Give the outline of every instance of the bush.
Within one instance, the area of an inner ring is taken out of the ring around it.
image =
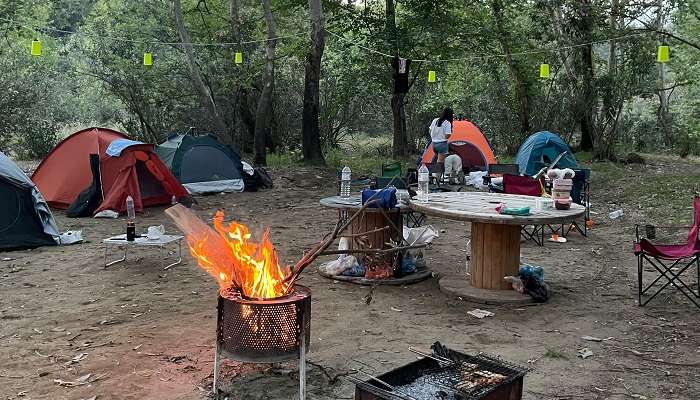
[[[14,149],[15,147],[16,156],[20,159],[43,159],[55,146],[59,142],[58,131],[58,127],[49,121],[40,121],[25,131],[16,135]]]

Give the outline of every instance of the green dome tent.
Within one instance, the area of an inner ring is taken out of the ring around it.
[[[36,186],[12,160],[0,151],[0,205],[0,251],[16,250],[57,244],[59,239],[59,231],[49,208]]]
[[[244,190],[243,173],[243,167],[240,156],[230,147],[219,142],[217,138],[211,135],[195,136],[184,134],[170,135],[167,140],[156,147],[156,152],[165,165],[170,169],[173,174],[191,194],[200,194],[226,192],[240,192]]]

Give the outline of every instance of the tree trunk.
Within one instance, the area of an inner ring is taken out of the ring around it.
[[[213,122],[216,135],[226,143],[230,142],[230,136],[225,122],[219,113],[212,93],[209,87],[205,84],[199,67],[195,58],[192,44],[187,30],[185,26],[180,0],[174,0],[173,5],[176,27],[182,43],[182,47],[185,53],[191,79],[200,97],[200,100],[206,111],[208,119]]]
[[[657,63],[657,87],[656,92],[659,99],[659,105],[657,109],[657,126],[662,135],[665,146],[670,147],[673,145],[673,138],[670,124],[669,109],[669,97],[665,89],[666,85],[666,68],[664,63]],[[656,5],[657,9],[657,13],[655,23],[655,28],[658,30],[663,30],[664,21],[663,10],[663,0],[658,0]],[[663,44],[661,41],[659,44]]]
[[[393,120],[393,136],[392,153],[395,158],[399,158],[408,155],[405,109],[405,105],[404,101],[405,97],[405,93],[393,93],[391,100],[391,105]],[[393,48],[396,44],[396,14],[394,0],[386,0],[386,13],[385,30],[387,33],[387,37],[386,41],[389,46]]]
[[[305,163],[313,165],[326,165],[321,148],[319,121],[320,117],[320,83],[321,61],[325,46],[324,25],[324,18],[321,0],[309,0],[312,31],[311,35],[312,43],[307,54],[305,69],[305,79],[302,120],[302,150]]]
[[[261,0],[264,12],[267,29],[268,40],[266,41],[265,52],[265,67],[263,75],[263,85],[258,104],[255,121],[254,150],[254,165],[266,165],[266,137],[270,135],[271,124],[272,120],[272,109],[274,86],[274,63],[276,44],[276,30],[270,2],[272,0]]]
[[[393,156],[397,158],[408,155],[408,150],[406,132],[406,122],[405,105],[404,101],[405,97],[405,93],[393,93],[391,100],[391,104],[393,120]]]
[[[516,97],[518,101],[518,115],[520,123],[521,133],[525,136],[531,131],[530,120],[530,97],[528,91],[527,82],[511,54],[511,50],[508,31],[505,26],[504,17],[504,9],[502,0],[492,0],[491,6],[496,25],[496,29],[500,45],[505,56],[505,61],[514,84]]]
[[[550,10],[552,17],[553,26],[557,39],[557,43],[563,46],[565,42],[565,34],[563,28],[563,24],[561,12],[561,6],[555,5],[551,5]],[[565,70],[567,76],[573,85],[575,84],[576,78],[572,64],[571,59],[568,55],[566,49],[560,49],[559,52],[560,60]]]
[[[600,159],[614,159],[614,147],[617,136],[617,130],[624,100],[619,94],[619,90],[617,66],[617,40],[610,40],[608,52],[606,84],[602,88],[602,110],[599,120],[598,126],[596,130],[598,135],[595,142],[595,158]],[[609,28],[611,35],[615,36],[618,29],[618,21],[620,13],[620,0],[611,0],[611,10],[608,22]]]
[[[582,80],[583,88],[582,96],[583,100],[580,115],[581,138],[580,149],[584,151],[588,151],[593,149],[593,138],[595,137],[594,112],[596,102],[596,98],[593,83],[594,74],[593,55],[592,44],[581,47]],[[590,0],[581,0],[580,9],[581,16],[582,36],[585,42],[589,42],[592,38],[593,24],[593,17],[591,13],[591,5]]]
[[[240,45],[242,40],[241,31],[241,23],[239,15],[239,5],[237,0],[229,0],[229,20],[232,38],[234,42]]]

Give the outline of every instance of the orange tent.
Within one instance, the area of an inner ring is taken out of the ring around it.
[[[462,160],[463,168],[470,170],[487,170],[488,164],[496,164],[496,159],[486,137],[483,134],[474,124],[466,120],[454,120],[452,128],[452,134],[448,140],[449,148],[450,152],[459,155]],[[431,142],[426,148],[420,162],[427,165],[434,163],[437,158]]]
[[[33,180],[49,205],[58,208],[68,208],[78,197],[81,192],[91,186],[93,179],[90,161],[90,154],[98,154],[102,201],[96,212],[108,209],[124,213],[126,196],[131,195],[134,200],[136,211],[142,211],[146,207],[170,203],[172,196],[179,198],[187,196],[187,192],[158,157],[150,144],[132,144],[122,149],[118,156],[111,156],[106,153],[109,145],[116,140],[124,140],[128,137],[122,133],[107,128],[88,128],[72,134],[57,145],[40,164],[32,176]]]

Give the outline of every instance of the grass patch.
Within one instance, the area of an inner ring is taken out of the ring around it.
[[[549,348],[547,348],[545,353],[544,356],[545,358],[556,359],[567,359],[567,357],[562,353],[557,350]]]

